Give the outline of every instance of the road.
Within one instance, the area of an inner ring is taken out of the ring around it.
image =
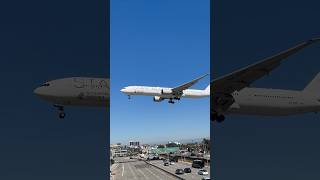
[[[186,180],[201,180],[201,179],[203,176],[198,174],[199,169],[195,168],[192,168],[190,163],[181,162],[177,162],[168,166],[164,166],[164,164],[162,160],[154,160],[149,162],[150,163],[154,165],[172,173],[175,173],[175,170],[178,169],[183,169],[187,167],[188,167],[191,169],[191,173],[186,173],[181,175],[177,175],[179,176]],[[204,176],[210,177],[210,169],[211,168],[207,167],[202,168],[207,170],[209,174]]]
[[[162,160],[154,160],[147,162],[153,165],[148,164],[144,161],[136,159],[130,159],[127,157],[119,158],[115,159],[116,163],[112,166],[111,170],[113,175],[111,179],[114,180],[175,180],[180,179],[170,174],[171,173],[175,174],[176,169],[183,169],[187,167],[191,168],[192,173],[187,173],[180,175],[176,175],[186,180],[201,180],[203,176],[197,174],[200,169],[192,168],[190,163],[179,162],[168,166],[164,166]],[[210,173],[210,169],[209,167],[205,167],[206,170]],[[163,171],[153,166],[156,166],[164,170]],[[210,177],[210,174],[205,176]]]
[[[124,158],[122,159],[118,159],[115,165],[112,169],[112,180],[176,180],[179,179],[153,166],[148,164],[143,161],[136,160],[132,159]]]

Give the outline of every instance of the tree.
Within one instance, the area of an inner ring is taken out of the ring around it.
[[[207,152],[210,151],[210,140],[205,138],[204,137],[202,141],[203,149],[204,150]]]

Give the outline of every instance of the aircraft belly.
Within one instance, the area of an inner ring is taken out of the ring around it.
[[[306,105],[302,103],[298,100],[293,102],[294,101],[276,101],[266,100],[264,101],[260,99],[253,99],[249,100],[251,101],[238,99],[238,102],[236,99],[236,102],[237,106],[233,105],[229,108],[228,113],[243,114],[248,114],[270,116],[278,116],[302,113],[309,112],[313,112],[318,108],[312,105]]]
[[[183,94],[182,97],[189,98],[201,98],[206,96],[203,95],[195,95],[187,94]]]
[[[109,105],[109,98],[105,95],[99,95],[81,94],[81,92],[78,96],[74,96],[56,97],[42,97],[46,100],[55,104],[64,105],[69,106],[67,105],[74,106],[84,106],[101,107],[105,107]]]
[[[78,99],[65,99],[63,100],[62,100],[58,103],[57,104],[65,105],[76,106],[83,106],[100,107],[105,107],[109,104],[109,100],[95,100],[85,99],[87,100],[83,99],[82,100]]]
[[[262,105],[246,104],[242,104],[238,105],[241,107],[237,108],[230,108],[227,113],[243,114],[247,114],[268,116],[283,116],[288,115],[301,113],[310,112],[314,111],[314,109],[315,108],[296,105],[294,105],[276,104],[266,104]]]

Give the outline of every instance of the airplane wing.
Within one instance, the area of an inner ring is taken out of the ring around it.
[[[244,88],[249,86],[251,84],[256,80],[268,74],[273,70],[280,65],[281,62],[289,56],[296,53],[302,49],[316,42],[320,41],[320,38],[315,38],[301,43],[280,53],[256,63],[248,66],[226,75],[211,81],[212,92],[219,93],[229,94],[235,91],[238,91]]]
[[[185,90],[189,88],[199,81],[200,80],[208,75],[209,74],[206,74],[189,82],[183,84],[179,86],[173,88],[172,91],[174,95],[182,95],[183,90]]]

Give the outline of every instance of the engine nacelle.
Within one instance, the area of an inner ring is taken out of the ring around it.
[[[164,99],[158,96],[154,96],[153,101],[158,102],[160,102],[164,100]]]
[[[161,92],[161,94],[168,94],[168,95],[172,94],[172,90],[170,89],[162,89]]]

